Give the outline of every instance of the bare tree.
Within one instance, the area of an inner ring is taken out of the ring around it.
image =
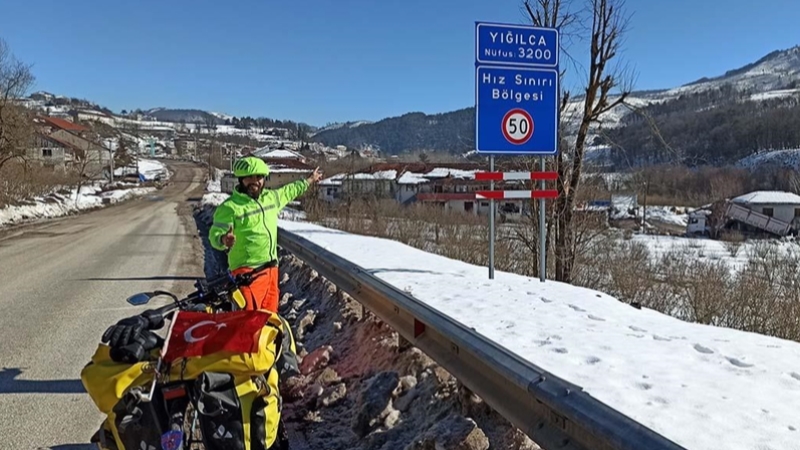
[[[599,125],[604,114],[625,102],[631,91],[631,82],[623,66],[612,66],[616,61],[628,20],[623,10],[624,0],[587,0],[585,13],[572,13],[568,8],[580,0],[523,0],[524,7],[534,26],[557,27],[566,30],[567,39],[579,38],[589,32],[589,59],[588,72],[582,100],[577,110],[577,128],[574,140],[565,138],[562,131],[559,141],[560,149],[555,161],[555,168],[559,175],[557,186],[559,197],[555,202],[553,214],[556,223],[550,231],[554,236],[555,280],[571,283],[576,254],[576,232],[575,207],[581,185],[587,141],[593,125]],[[560,99],[560,119],[563,125],[571,97],[568,90],[564,90]],[[568,53],[569,60],[575,61]],[[562,68],[561,79],[565,72]]]
[[[103,173],[104,167],[102,153],[105,150],[88,146],[86,149],[74,149],[74,162],[71,167],[75,177],[76,189],[75,203],[77,205],[82,187],[90,183]]]
[[[5,164],[15,158],[23,158],[27,148],[31,145],[34,129],[30,111],[17,102],[28,90],[32,86],[35,79],[31,72],[30,67],[15,58],[4,40],[0,39],[0,169]]]

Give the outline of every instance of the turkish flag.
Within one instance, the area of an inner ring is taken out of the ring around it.
[[[262,330],[271,314],[267,311],[259,310],[255,311],[239,311],[211,314],[203,312],[181,311],[176,312],[170,327],[170,332],[164,347],[163,358],[165,362],[170,362],[178,358],[203,356],[220,351],[243,353],[253,353],[257,351],[258,344]]]

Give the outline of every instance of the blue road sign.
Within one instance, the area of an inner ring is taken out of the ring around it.
[[[479,66],[477,70],[476,89],[476,108],[477,150],[482,153],[509,154],[527,154],[554,155],[557,149],[558,97],[558,72],[554,69]]]
[[[557,29],[518,25],[477,22],[476,27],[476,65],[510,65],[530,67],[534,66],[552,68],[557,68],[559,63],[559,34]]]
[[[545,28],[478,22],[476,29],[476,151],[487,154],[554,155],[557,151],[559,89],[558,78],[558,30]]]

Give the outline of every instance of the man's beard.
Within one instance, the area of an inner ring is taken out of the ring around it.
[[[261,192],[261,188],[257,185],[249,185],[247,186],[246,187],[246,191],[251,197],[256,198],[258,197]]]
[[[260,195],[262,189],[256,184],[247,185],[241,182],[239,190],[252,198],[257,199]]]

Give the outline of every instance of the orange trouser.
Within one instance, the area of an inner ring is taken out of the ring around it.
[[[269,267],[258,272],[250,285],[241,287],[240,289],[246,301],[246,310],[255,310],[264,309],[277,314],[279,301],[278,274],[278,267]],[[253,268],[243,267],[232,271],[232,275],[239,275],[245,273],[252,272]]]

